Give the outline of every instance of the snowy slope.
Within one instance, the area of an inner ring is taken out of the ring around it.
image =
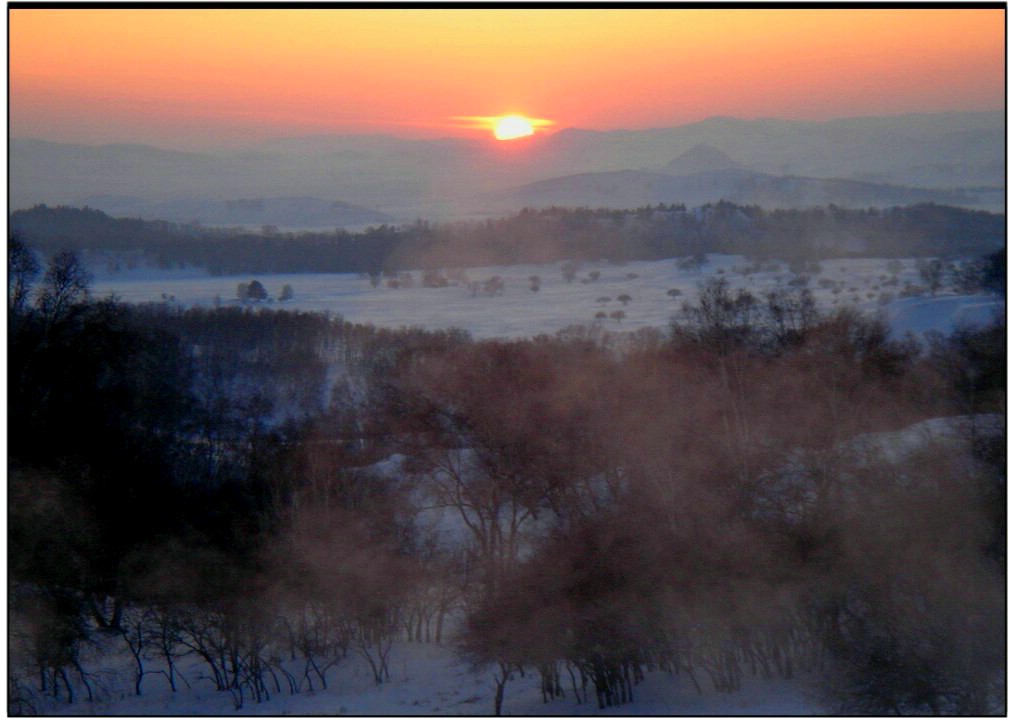
[[[956,295],[954,296],[921,297],[898,300],[887,306],[886,311],[887,320],[893,332],[897,336],[909,332],[919,336],[927,332],[942,332],[946,334],[961,326],[984,326],[989,324],[1004,307],[997,298],[985,295]]]

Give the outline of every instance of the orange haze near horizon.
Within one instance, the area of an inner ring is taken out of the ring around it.
[[[1004,108],[1005,74],[1004,10],[971,9],[602,9],[366,9],[52,9],[9,9],[9,134],[87,143],[139,142],[168,147],[198,147],[249,142],[271,137],[335,133],[387,133],[408,137],[491,137],[489,130],[460,120],[516,113],[552,121],[541,133],[572,126],[600,130],[673,126],[717,115],[821,120],[839,117]]]

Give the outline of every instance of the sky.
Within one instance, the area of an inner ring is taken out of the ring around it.
[[[603,130],[675,126],[718,115],[811,120],[900,113],[1000,109],[1004,107],[1004,10],[959,9],[707,9],[505,9],[501,10],[413,9],[17,9],[9,10],[9,134],[77,143],[134,142],[172,148],[199,148],[250,143],[269,138],[341,133],[383,133],[411,137],[491,137],[488,119],[511,113],[544,120],[537,134],[569,127]]]

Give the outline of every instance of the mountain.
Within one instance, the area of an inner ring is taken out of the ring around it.
[[[718,171],[743,168],[743,166],[715,147],[703,143],[699,143],[663,167],[663,173],[677,176],[709,171]]]
[[[544,180],[495,194],[485,195],[477,199],[477,206],[492,212],[531,206],[581,206],[615,208],[630,208],[649,205],[681,203],[692,207],[722,200],[768,208],[802,208],[832,204],[856,208],[883,207],[930,202],[955,205],[976,205],[978,200],[973,195],[947,190],[936,190],[842,179],[824,179],[771,175],[740,169],[724,169],[677,176],[632,170],[581,174]]]
[[[526,185],[581,175],[628,171],[673,176],[739,171],[788,178],[782,185],[796,192],[764,193],[757,197],[788,200],[828,198],[828,192],[803,192],[815,184],[788,179],[829,179],[840,197],[865,199],[884,190],[889,196],[872,198],[879,205],[895,202],[901,192],[883,187],[920,187],[955,190],[951,201],[964,198],[983,204],[983,197],[962,191],[971,187],[992,187],[992,208],[1002,208],[1005,179],[1005,124],[1003,111],[841,119],[823,122],[717,117],[673,128],[602,131],[570,128],[505,144],[485,139],[405,139],[387,135],[333,135],[271,140],[238,150],[193,153],[133,144],[91,146],[14,138],[9,141],[9,202],[14,209],[37,204],[80,204],[91,196],[132,196],[155,204],[181,198],[198,198],[220,202],[241,199],[298,198],[341,199],[350,205],[371,208],[400,221],[467,214],[478,195],[509,197]],[[594,204],[604,196],[597,186],[587,198],[576,193],[582,182],[567,181],[573,203]],[[698,187],[711,185],[725,194],[732,193],[722,175],[716,180],[699,180]],[[663,189],[674,182],[644,178],[639,185]],[[855,187],[855,194],[843,182],[875,185]],[[645,193],[618,192],[640,200]],[[768,190],[775,182],[754,180]],[[929,196],[938,200],[943,192],[933,191]]]
[[[558,140],[565,132],[544,138],[545,151],[561,168],[570,166],[569,170],[554,174],[544,174],[544,178],[584,172],[628,169],[657,170],[662,159],[673,159],[701,144],[712,146],[753,170],[774,175],[870,180],[900,185],[951,188],[966,186],[1004,186],[1005,132],[1004,111],[926,114],[831,120],[822,122],[773,119],[743,119],[715,117],[680,127],[573,134]]]

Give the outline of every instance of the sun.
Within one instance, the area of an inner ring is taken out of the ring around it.
[[[477,131],[486,131],[491,132],[497,141],[506,141],[520,139],[538,134],[555,125],[555,122],[547,119],[531,117],[515,112],[496,116],[452,116],[447,118],[455,127]]]
[[[456,128],[491,132],[497,141],[506,141],[520,139],[538,134],[555,125],[555,122],[547,119],[531,117],[515,112],[502,115],[492,116],[453,116],[448,118]]]
[[[528,119],[519,115],[509,115],[495,119],[493,132],[496,139],[503,141],[516,139],[533,135],[534,131],[533,123]]]

